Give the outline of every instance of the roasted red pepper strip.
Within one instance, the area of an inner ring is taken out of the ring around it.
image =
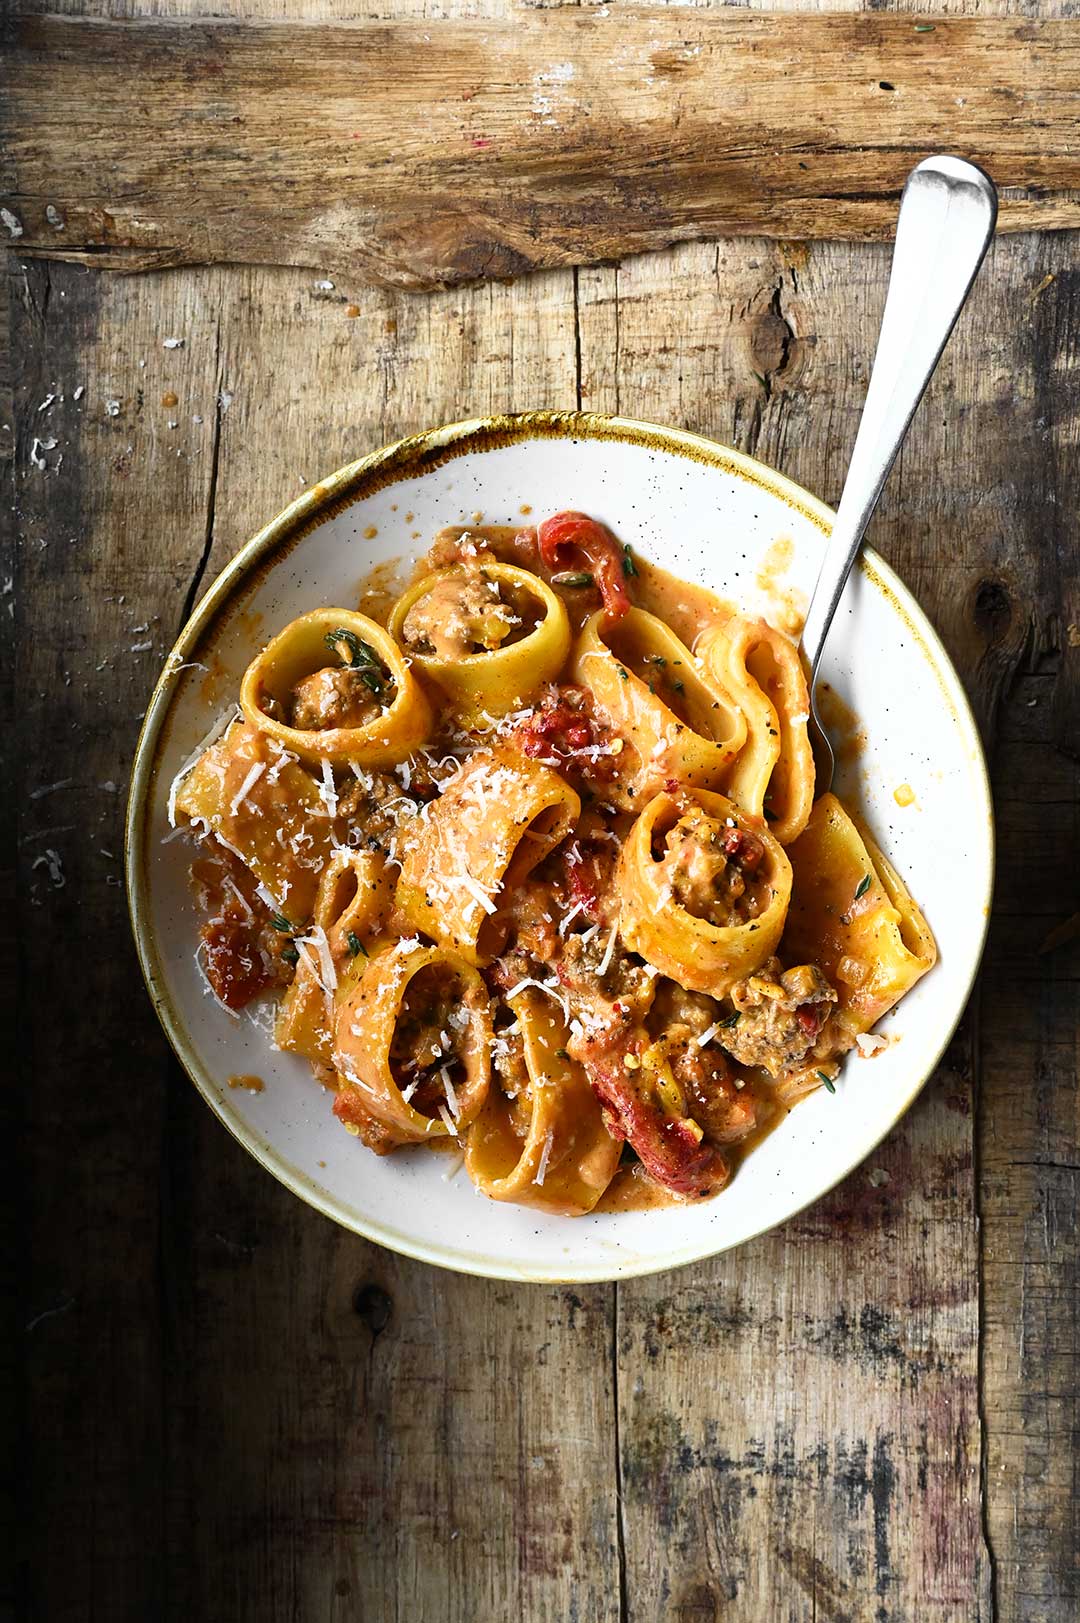
[[[627,1138],[651,1179],[678,1194],[703,1197],[725,1186],[731,1171],[723,1150],[705,1140],[699,1140],[685,1121],[667,1115],[641,1094],[633,1076],[625,1068],[625,1049],[617,1046],[606,1049],[602,1040],[582,1059],[591,1085],[605,1109],[608,1130],[614,1136]]]
[[[230,917],[218,917],[204,924],[200,933],[205,946],[204,963],[206,976],[218,1000],[234,1011],[242,1009],[255,998],[274,984],[274,976],[269,970],[259,944],[258,929],[254,923]]]
[[[537,531],[541,559],[551,572],[587,568],[592,574],[602,597],[606,618],[617,621],[624,616],[631,605],[626,589],[623,562],[623,550],[610,530],[584,513],[565,510],[544,521]]]

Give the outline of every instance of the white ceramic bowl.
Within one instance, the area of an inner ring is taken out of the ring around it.
[[[934,1068],[961,1014],[978,966],[987,923],[993,864],[992,810],[982,749],[961,685],[939,641],[910,595],[879,557],[867,552],[848,586],[830,641],[824,675],[860,717],[869,742],[838,780],[840,794],[859,808],[925,911],[939,944],[940,961],[886,1021],[891,1044],[873,1059],[850,1056],[833,1096],[823,1090],[800,1104],[752,1154],[720,1197],[698,1205],[565,1220],[487,1201],[445,1155],[401,1153],[378,1159],[342,1131],[304,1062],[270,1047],[266,1017],[232,1019],[207,997],[193,958],[198,922],[185,877],[191,850],[184,839],[166,843],[169,781],[230,700],[258,644],[307,608],[355,603],[358,583],[374,564],[423,551],[438,527],[459,521],[514,522],[571,507],[595,514],[642,554],[759,612],[776,611],[778,594],[805,605],[832,514],[814,498],[759,463],[693,435],[589,414],[540,413],[457,424],[400,442],[336,473],[310,490],[247,544],[214,585],[182,633],[149,705],[135,760],[128,813],[126,862],[131,909],[142,969],[168,1038],[206,1101],[249,1151],[296,1194],[347,1227],[405,1254],[459,1270],[517,1280],[599,1281],[669,1268],[723,1250],[778,1224],[826,1191],[863,1159],[906,1110]],[[248,1072],[264,1079],[261,1094],[229,1089],[228,1077]],[[208,703],[206,676],[191,663],[214,664],[216,696]],[[916,803],[901,809],[893,792],[907,783]]]

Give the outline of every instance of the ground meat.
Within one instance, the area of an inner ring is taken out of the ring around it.
[[[510,948],[515,948],[534,964],[548,963],[555,957],[559,943],[553,908],[553,897],[548,887],[538,879],[528,878],[512,891],[489,921],[486,939],[490,949],[502,955]]]
[[[388,1058],[395,1083],[415,1110],[427,1115],[437,1114],[440,1107],[451,1103],[444,1076],[449,1076],[452,1089],[463,1086],[466,1079],[462,1051],[471,1015],[485,999],[485,993],[471,984],[464,992],[456,974],[444,965],[434,964],[421,969],[410,982],[400,1009]]]
[[[218,1000],[233,1010],[240,1010],[275,983],[275,979],[268,957],[261,949],[258,929],[247,921],[234,918],[218,917],[203,925],[200,932],[203,945],[203,966],[208,980]]]
[[[691,802],[664,838],[657,857],[670,885],[672,897],[685,911],[717,927],[733,927],[754,919],[761,910],[763,888],[754,876],[765,852],[761,841],[746,831],[716,823],[697,803]]]
[[[751,1091],[740,1087],[723,1052],[712,1043],[702,1048],[696,1042],[683,1040],[680,1032],[686,1028],[672,1028],[669,1056],[673,1077],[685,1097],[688,1114],[700,1123],[707,1139],[714,1143],[731,1144],[745,1138],[757,1125],[757,1103]]]
[[[524,1042],[520,1031],[503,1031],[496,1035],[492,1049],[493,1066],[504,1092],[509,1098],[515,1099],[527,1089],[529,1080],[524,1051]]]
[[[350,666],[326,666],[302,679],[293,689],[291,700],[291,725],[299,730],[314,731],[335,728],[361,728],[382,714],[383,705],[363,677],[361,671]]]
[[[816,965],[803,965],[784,971],[776,958],[768,960],[756,974],[735,984],[730,994],[740,1019],[718,1035],[725,1048],[743,1065],[764,1068],[774,1079],[797,1067],[814,1048],[838,996]]]
[[[565,843],[560,853],[563,869],[560,891],[567,909],[579,904],[584,918],[591,923],[598,923],[602,934],[608,929],[618,906],[613,884],[614,870],[618,856],[618,845],[607,839],[579,836]]]
[[[511,605],[503,601],[498,582],[486,572],[477,559],[465,559],[449,574],[444,575],[409,609],[402,626],[403,639],[408,649],[444,660],[456,660],[478,652],[495,650],[503,645],[522,621]]]
[[[397,778],[386,773],[366,772],[362,778],[347,782],[339,794],[337,816],[343,830],[345,843],[357,849],[365,848],[382,852],[393,852],[399,831],[408,832],[409,826],[419,813],[418,797],[421,792],[418,787],[416,795],[406,794]]]
[[[562,959],[557,968],[558,981],[565,988],[573,1012],[588,1034],[625,1029],[631,1023],[643,1020],[653,1000],[655,984],[645,969],[620,950],[618,941],[608,959],[609,932],[600,929],[587,940],[581,935],[571,934],[566,942]]]
[[[495,557],[489,539],[482,529],[474,530],[451,527],[438,533],[424,560],[432,571],[440,571],[468,561],[490,562]]]
[[[685,989],[675,981],[663,978],[656,981],[656,991],[649,1018],[649,1029],[657,1036],[677,1030],[688,1038],[700,1036],[723,1017],[722,1006],[714,999],[706,995]]]
[[[492,1048],[493,1070],[504,1095],[509,1102],[509,1116],[511,1129],[518,1138],[525,1139],[531,1126],[532,1108],[530,1080],[525,1058],[524,1040],[520,1031],[511,1029],[497,1032]]]

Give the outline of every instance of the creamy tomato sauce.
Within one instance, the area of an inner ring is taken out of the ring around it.
[[[241,686],[241,714],[173,788],[176,811],[204,843],[192,873],[204,918],[199,958],[211,990],[229,1010],[275,996],[277,1045],[307,1057],[344,1130],[380,1156],[415,1146],[462,1150],[467,1174],[484,1195],[564,1215],[623,1212],[713,1196],[804,1093],[833,1086],[844,1054],[933,959],[932,937],[899,880],[831,795],[814,804],[805,679],[791,645],[730,602],[647,561],[594,517],[567,510],[533,525],[454,525],[440,531],[404,582],[400,563],[380,565],[358,588],[359,608],[317,609],[286,626],[256,657]],[[893,960],[891,979],[868,961],[868,942]]]

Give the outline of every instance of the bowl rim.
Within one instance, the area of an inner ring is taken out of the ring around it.
[[[704,1260],[753,1240],[779,1225],[766,1217],[752,1232],[730,1242],[695,1244],[674,1256],[641,1257],[563,1272],[557,1267],[514,1265],[470,1253],[453,1254],[374,1221],[358,1219],[310,1177],[230,1114],[171,1003],[151,921],[148,874],[150,798],[156,780],[165,729],[177,690],[174,680],[233,597],[259,572],[281,561],[308,532],[377,490],[434,469],[459,456],[539,438],[628,442],[709,465],[759,486],[813,523],[827,538],[835,516],[833,509],[786,476],[745,453],[697,433],[619,415],[577,411],[538,410],[465,419],[406,436],[344,466],[309,487],[250,538],[218,574],[181,628],[152,691],[134,752],[125,817],[124,862],[128,911],[143,981],[169,1044],[194,1086],[233,1138],[288,1190],[345,1229],[397,1253],[454,1272],[521,1283],[555,1284],[610,1282],[656,1274]],[[786,1223],[829,1193],[872,1153],[908,1111],[937,1068],[962,1017],[981,965],[988,931],[996,858],[992,792],[982,741],[967,695],[942,641],[908,588],[874,549],[864,545],[857,567],[897,608],[928,657],[955,717],[974,745],[972,762],[982,791],[987,847],[987,882],[981,905],[982,925],[956,1018],[880,1134],[856,1153],[832,1181],[782,1219]]]

